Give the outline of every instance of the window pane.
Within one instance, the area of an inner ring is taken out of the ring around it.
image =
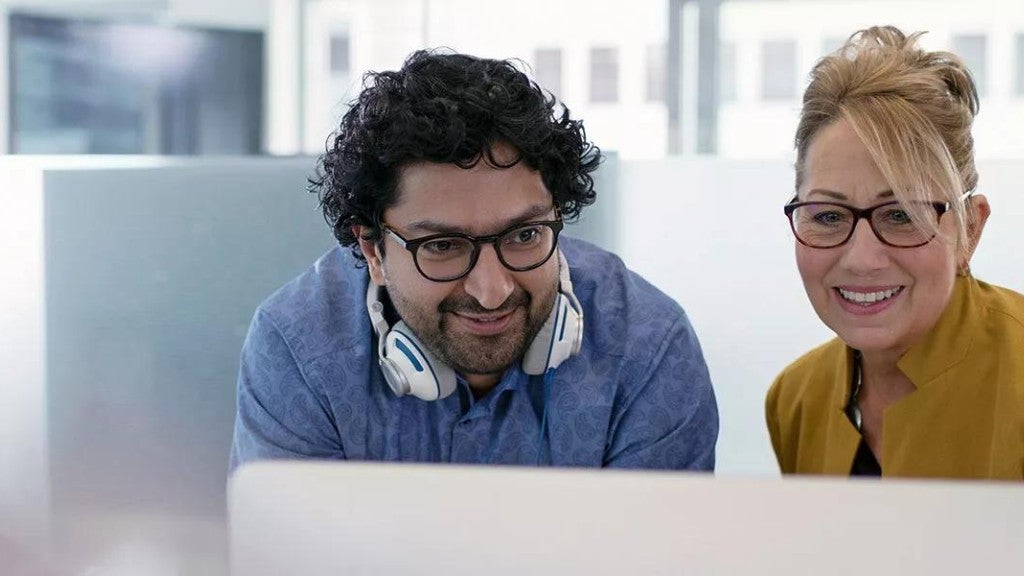
[[[986,66],[987,38],[982,35],[955,35],[953,39],[952,51],[962,58],[968,67],[975,81],[979,97],[986,96],[987,74]]]
[[[737,48],[735,42],[721,42],[719,49],[718,71],[719,83],[719,101],[723,103],[735,102],[737,99],[737,79],[736,72]]]
[[[339,74],[348,75],[350,68],[350,59],[349,36],[346,34],[336,34],[331,36],[330,41],[330,69],[332,73]]]
[[[646,46],[646,100],[649,102],[664,102],[665,98],[666,49],[665,44],[657,44]]]
[[[555,48],[548,48],[546,49],[537,49],[534,53],[534,71],[536,81],[545,89],[549,91],[558,97],[561,97],[562,89],[562,53],[561,49]]]
[[[590,75],[590,101],[596,103],[615,103],[618,99],[618,50],[614,48],[591,48],[590,53],[591,58]]]
[[[1015,64],[1016,71],[1015,94],[1019,96],[1024,96],[1024,34],[1017,34],[1016,37]]]
[[[792,41],[767,41],[762,43],[762,95],[765,100],[784,100],[796,98],[796,43]]]

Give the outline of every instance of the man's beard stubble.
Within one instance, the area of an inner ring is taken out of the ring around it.
[[[474,298],[464,293],[450,295],[439,303],[435,311],[427,312],[413,303],[391,285],[387,289],[395,309],[421,342],[437,357],[461,374],[492,374],[502,372],[520,359],[549,316],[557,295],[557,283],[545,294],[539,306],[533,307],[534,301],[530,294],[519,286],[498,309],[489,310],[481,306]],[[493,336],[481,336],[453,331],[450,313],[501,315],[509,312],[513,313],[512,321],[505,333]]]

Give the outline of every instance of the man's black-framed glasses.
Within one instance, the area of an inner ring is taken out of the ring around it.
[[[494,235],[474,236],[458,233],[436,234],[408,240],[382,222],[383,233],[390,236],[400,245],[411,252],[416,266],[421,275],[430,280],[438,282],[455,281],[469,274],[477,262],[483,245],[490,244],[494,246],[498,259],[507,269],[518,272],[528,271],[539,267],[545,263],[555,251],[558,236],[564,226],[561,219],[546,221],[535,221],[516,224]]]
[[[922,246],[930,242],[935,236],[941,216],[951,209],[950,202],[925,202],[914,203],[917,210],[909,209],[899,201],[890,201],[863,209],[836,202],[812,201],[808,202],[792,202],[783,207],[796,239],[801,243],[812,248],[833,248],[846,243],[852,236],[858,221],[863,218],[867,220],[871,229],[880,242],[886,245],[901,248],[910,248]],[[964,201],[970,196],[969,192],[962,195],[959,200]],[[927,222],[917,222],[914,218],[926,218]]]

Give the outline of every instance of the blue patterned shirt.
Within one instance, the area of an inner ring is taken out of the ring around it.
[[[573,287],[586,315],[582,351],[554,370],[546,401],[543,378],[525,375],[518,363],[507,369],[497,386],[477,401],[461,376],[455,393],[433,403],[410,396],[396,397],[386,384],[377,362],[376,342],[365,306],[368,275],[346,248],[335,247],[318,260],[312,268],[276,292],[257,309],[242,351],[237,393],[238,408],[230,464],[231,469],[250,460],[273,458],[307,458],[641,468],[713,470],[718,429],[717,404],[697,337],[680,305],[625,267],[619,258],[582,241],[563,237],[559,243],[569,263]],[[546,412],[546,432],[540,423]]]

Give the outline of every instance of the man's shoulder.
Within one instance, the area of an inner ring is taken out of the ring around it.
[[[329,340],[336,341],[337,337],[355,333],[359,322],[366,314],[359,315],[352,312],[365,309],[365,293],[368,275],[364,268],[358,267],[356,259],[346,248],[337,246],[325,253],[309,268],[271,294],[259,307],[257,313],[269,318],[286,339],[312,342]]]
[[[637,273],[629,269],[617,255],[579,239],[567,238],[563,246],[563,250],[569,263],[574,289],[582,301],[587,300],[601,312],[620,312],[626,309],[661,309],[674,317],[684,315],[678,303]]]
[[[662,335],[679,328],[690,330],[689,321],[681,305],[641,276],[627,267],[617,255],[581,240],[568,238],[562,247],[570,266],[573,288],[585,311],[586,325],[599,346],[611,353],[625,353],[627,346],[645,335]]]

